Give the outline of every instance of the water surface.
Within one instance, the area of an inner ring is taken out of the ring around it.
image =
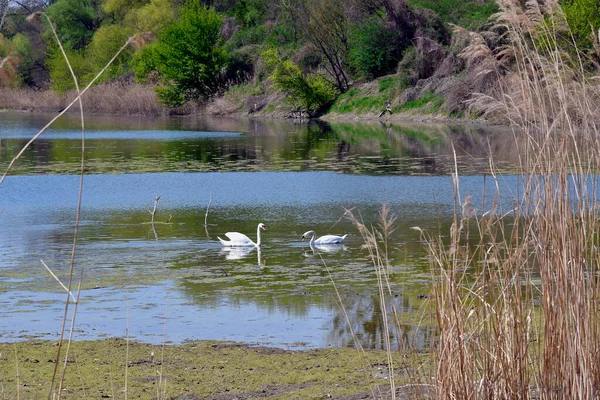
[[[409,314],[424,307],[430,279],[428,263],[416,226],[448,232],[455,199],[450,172],[454,166],[454,151],[461,176],[461,196],[472,195],[480,213],[488,209],[496,183],[481,174],[486,170],[488,150],[500,149],[496,163],[510,171],[515,168],[510,141],[493,140],[502,135],[479,127],[417,126],[293,124],[274,122],[182,118],[168,119],[94,117],[88,119],[82,220],[76,260],[77,272],[83,267],[82,291],[75,336],[82,339],[125,335],[155,343],[202,339],[222,339],[296,348],[354,345],[339,304],[343,303],[363,347],[383,347],[381,315],[374,268],[358,231],[346,216],[349,209],[370,227],[377,223],[383,202],[398,219],[390,239],[390,276],[396,309]],[[42,259],[63,281],[67,282],[79,178],[80,136],[75,116],[64,118],[26,151],[0,189],[0,340],[20,340],[27,337],[56,338],[66,295],[41,264]],[[0,116],[0,166],[3,170],[25,142],[52,116],[4,112]],[[262,249],[223,249],[216,238],[228,231],[240,231],[255,239],[257,223],[266,223]],[[406,346],[427,347],[435,332],[428,326],[407,322],[400,333]],[[299,238],[309,228],[321,234],[350,234],[342,247],[311,248]],[[499,180],[509,205],[518,181],[508,174]],[[150,224],[150,210],[156,195],[160,196],[155,224]],[[332,282],[342,297],[336,297]]]

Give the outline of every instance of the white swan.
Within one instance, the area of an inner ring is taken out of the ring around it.
[[[263,223],[259,223],[257,227],[257,242],[255,243],[247,236],[241,233],[237,232],[228,232],[224,235],[231,240],[224,240],[219,237],[218,238],[223,246],[253,246],[257,247],[261,246],[261,229],[266,231],[266,227]]]
[[[321,238],[316,239],[316,235],[315,231],[311,230],[306,232],[302,236],[302,241],[311,236],[310,243],[309,241],[310,246],[317,245],[322,245],[341,244],[347,235],[340,236],[332,235],[326,235],[319,237]]]

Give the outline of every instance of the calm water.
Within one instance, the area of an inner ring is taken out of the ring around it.
[[[75,267],[85,269],[75,335],[79,339],[131,335],[136,339],[155,343],[203,339],[223,339],[290,348],[352,346],[352,340],[332,285],[333,279],[363,347],[382,348],[382,326],[374,272],[357,230],[344,215],[349,208],[367,224],[375,224],[382,204],[387,203],[398,218],[391,240],[391,274],[396,306],[402,313],[422,308],[430,277],[426,255],[414,226],[448,231],[454,202],[450,172],[454,166],[452,143],[457,153],[462,196],[471,195],[481,212],[496,186],[481,174],[487,169],[487,151],[497,152],[496,164],[510,172],[516,162],[510,134],[477,128],[430,125],[328,124],[296,125],[278,122],[197,119],[191,118],[169,119],[91,117],[87,118],[86,165],[81,229]],[[26,151],[0,189],[0,341],[10,341],[33,337],[55,339],[61,323],[65,293],[41,264],[41,259],[66,283],[72,242],[81,147],[77,116],[62,119]],[[3,172],[12,158],[52,115],[0,113],[0,168]],[[262,249],[223,249],[216,238],[228,231],[240,231],[255,239],[257,223],[266,223]],[[299,238],[310,228],[321,234],[349,234],[343,247],[311,248]],[[434,332],[428,327],[405,325],[401,334],[416,347],[427,347]],[[500,179],[508,194],[516,187],[516,178],[509,174]],[[154,196],[160,195],[155,225],[149,223]]]

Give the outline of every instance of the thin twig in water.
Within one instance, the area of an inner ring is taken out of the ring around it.
[[[148,209],[148,211],[151,215],[151,221],[152,225],[154,223],[154,219],[157,211],[157,205],[160,198],[160,196],[156,194],[154,202],[154,206],[152,210]]]
[[[205,231],[207,238],[209,238],[208,226],[207,221],[209,210],[212,200],[212,193],[211,191],[208,204],[206,210],[205,215],[205,219],[204,223]]]
[[[156,241],[158,241],[158,236],[154,223],[151,224],[151,229],[153,233],[155,240]]]
[[[212,192],[210,193],[209,202],[206,209],[205,216],[204,225],[207,226],[207,221],[209,210],[212,200]]]

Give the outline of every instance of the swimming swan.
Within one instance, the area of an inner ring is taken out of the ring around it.
[[[311,236],[310,243],[309,241],[310,246],[316,245],[341,244],[347,235],[340,236],[332,235],[326,235],[319,237],[321,238],[316,239],[316,235],[315,231],[311,230],[306,232],[302,235],[302,241]]]
[[[266,231],[266,227],[263,223],[259,223],[257,227],[257,242],[255,243],[247,236],[241,233],[237,232],[228,232],[224,235],[231,240],[224,240],[219,237],[218,238],[223,246],[253,246],[257,247],[261,246],[261,229]]]

